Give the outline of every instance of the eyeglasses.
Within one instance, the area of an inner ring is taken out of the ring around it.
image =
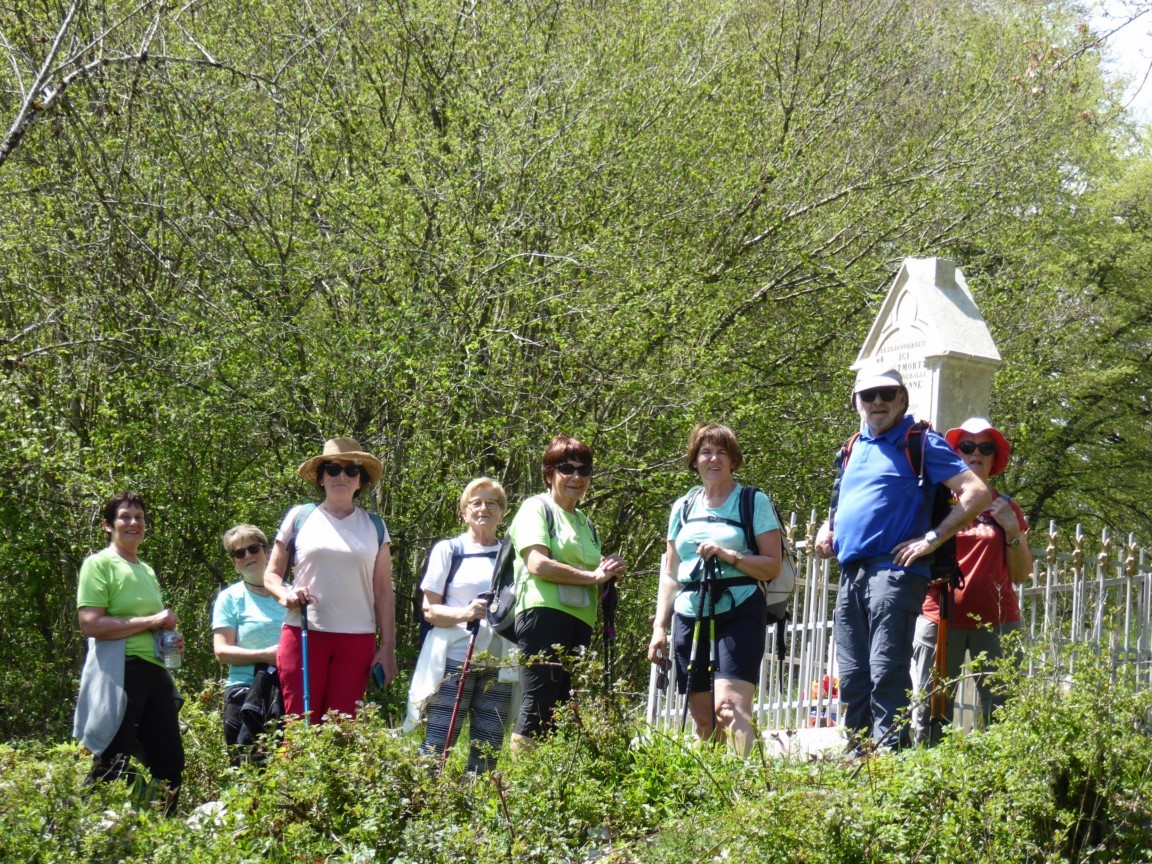
[[[582,477],[588,477],[592,475],[593,471],[593,467],[588,464],[582,464],[562,463],[555,466],[556,471],[565,476],[569,476],[575,473]]]
[[[995,454],[996,450],[996,445],[991,442],[977,442],[969,440],[961,441],[956,447],[963,455],[971,455],[978,450],[983,456],[991,456]]]
[[[322,471],[330,477],[337,477],[342,473],[351,478],[359,477],[363,469],[361,465],[357,463],[351,463],[345,464],[328,462],[323,464]]]
[[[900,388],[896,387],[889,387],[885,388],[876,388],[860,391],[857,394],[862,403],[871,403],[878,397],[883,402],[892,402],[898,397]]]
[[[239,547],[230,551],[232,558],[238,560],[248,556],[255,556],[262,550],[267,548],[266,544],[262,543],[252,543],[245,547]]]
[[[490,510],[494,511],[502,509],[501,503],[497,500],[485,499],[472,499],[467,502],[470,508],[476,510]]]

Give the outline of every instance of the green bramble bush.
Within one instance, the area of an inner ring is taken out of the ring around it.
[[[1093,655],[1081,655],[1069,680],[1060,667],[1035,667],[1030,678],[1003,667],[999,674],[1020,692],[988,731],[949,734],[938,747],[850,762],[834,756],[808,762],[736,757],[723,748],[702,747],[642,724],[619,693],[594,693],[600,671],[585,663],[576,700],[559,713],[554,734],[525,754],[502,754],[499,771],[490,777],[462,777],[463,752],[456,752],[442,780],[417,751],[419,737],[399,735],[390,727],[394,713],[369,704],[357,719],[308,728],[295,723],[274,743],[267,765],[228,768],[219,726],[219,693],[210,685],[186,703],[181,714],[189,764],[176,818],[167,819],[121,782],[81,789],[90,761],[74,744],[16,742],[0,745],[0,861],[33,864],[64,862],[397,862],[492,862],[639,864],[740,861],[882,864],[889,862],[1063,862],[1113,864],[1152,861],[1152,695]]]

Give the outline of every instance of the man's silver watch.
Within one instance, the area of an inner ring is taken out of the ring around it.
[[[928,530],[924,536],[925,541],[927,541],[930,546],[936,546],[939,541],[939,534],[934,530]]]

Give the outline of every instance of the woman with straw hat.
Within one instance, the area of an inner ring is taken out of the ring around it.
[[[386,683],[396,678],[395,622],[389,535],[382,519],[357,506],[356,498],[380,479],[383,464],[351,437],[326,440],[322,453],[299,466],[299,475],[316,486],[322,498],[319,504],[299,505],[290,509],[281,523],[264,578],[265,586],[287,610],[276,657],[286,714],[305,714],[301,606],[307,605],[309,706],[320,719],[330,710],[353,716],[365,693],[370,673],[378,664]],[[284,582],[290,566],[293,571],[292,585]]]

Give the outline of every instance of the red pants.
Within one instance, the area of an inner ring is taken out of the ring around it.
[[[354,716],[357,711],[357,703],[364,698],[369,677],[371,662],[376,650],[375,633],[337,633],[309,630],[308,639],[310,695],[309,704],[313,719],[321,719],[330,709]],[[304,697],[301,628],[284,625],[277,650],[277,665],[286,714],[304,715]]]

